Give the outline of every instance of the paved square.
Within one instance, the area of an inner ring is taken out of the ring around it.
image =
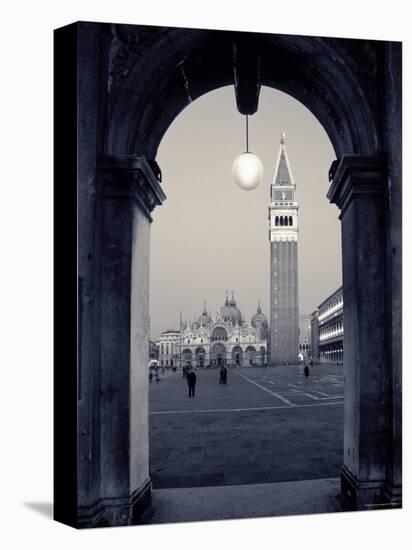
[[[197,370],[196,398],[188,398],[188,387],[180,372],[165,372],[157,384],[154,380],[150,385],[150,475],[155,488],[231,485],[338,477],[342,466],[343,440],[343,371],[341,366],[316,365],[311,369],[310,376],[305,380],[302,367],[281,367],[228,369],[228,385],[220,385],[218,369]]]

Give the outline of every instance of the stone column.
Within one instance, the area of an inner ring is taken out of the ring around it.
[[[386,281],[385,231],[386,225],[386,179],[384,162],[380,159],[357,155],[344,157],[339,164],[327,197],[341,209],[344,306],[344,376],[345,380],[344,401],[344,462],[341,478],[342,491],[352,502],[357,509],[370,509],[383,505],[386,468],[387,446],[393,443],[388,439],[387,418],[387,389],[389,364],[385,303]]]
[[[101,370],[100,403],[101,430],[100,447],[101,465],[100,500],[103,511],[103,522],[109,525],[132,524],[150,503],[151,485],[149,476],[148,435],[148,374],[149,352],[149,257],[151,212],[156,205],[162,204],[165,196],[158,181],[144,157],[106,158],[100,160],[100,171],[103,189],[103,211],[101,283],[102,287],[101,316]]]
[[[389,384],[388,415],[391,432],[391,438],[395,444],[388,450],[387,493],[389,501],[400,503],[402,499],[402,44],[398,42],[386,42],[384,48],[384,71],[383,80],[385,87],[385,103],[383,111],[383,146],[387,154],[388,163],[389,215],[387,246],[386,252],[391,271],[387,281],[391,291],[387,293],[387,301],[391,316],[388,320],[388,329],[391,335],[391,368]]]

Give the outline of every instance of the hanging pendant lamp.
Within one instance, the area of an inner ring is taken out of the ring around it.
[[[249,151],[248,128],[248,115],[246,115],[246,152],[238,156],[233,163],[232,171],[232,175],[236,184],[243,190],[253,190],[260,184],[263,178],[263,167],[259,158]]]

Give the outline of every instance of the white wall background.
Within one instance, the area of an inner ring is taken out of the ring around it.
[[[226,546],[239,548],[328,548],[341,549],[367,547],[375,549],[406,546],[406,536],[410,534],[406,511],[277,518],[212,523],[104,529],[79,532],[53,522],[29,508],[26,503],[50,503],[52,498],[52,51],[52,29],[79,19],[83,20],[229,29],[270,32],[404,40],[407,76],[404,106],[408,113],[407,130],[411,130],[410,104],[411,74],[409,69],[411,40],[407,3],[402,0],[387,2],[348,0],[339,4],[319,0],[278,2],[261,0],[245,3],[216,0],[162,2],[155,0],[145,2],[133,0],[49,2],[40,0],[34,1],[2,2],[1,53],[2,57],[1,114],[2,159],[0,213],[1,261],[1,414],[0,543],[3,548],[91,549],[121,548],[222,548]],[[409,365],[405,363],[406,390],[409,397],[410,384]],[[404,281],[410,279],[410,255],[405,265]],[[405,200],[410,205],[410,192],[405,184]],[[410,223],[405,216],[405,236],[410,230]],[[411,327],[408,321],[403,334],[410,333]],[[408,439],[408,457],[412,448]],[[404,150],[410,152],[405,141]]]

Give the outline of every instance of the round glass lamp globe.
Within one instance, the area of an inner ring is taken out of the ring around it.
[[[253,190],[260,184],[263,178],[263,167],[259,158],[253,154],[248,152],[240,155],[234,161],[232,169],[232,175],[237,185],[244,190]]]

